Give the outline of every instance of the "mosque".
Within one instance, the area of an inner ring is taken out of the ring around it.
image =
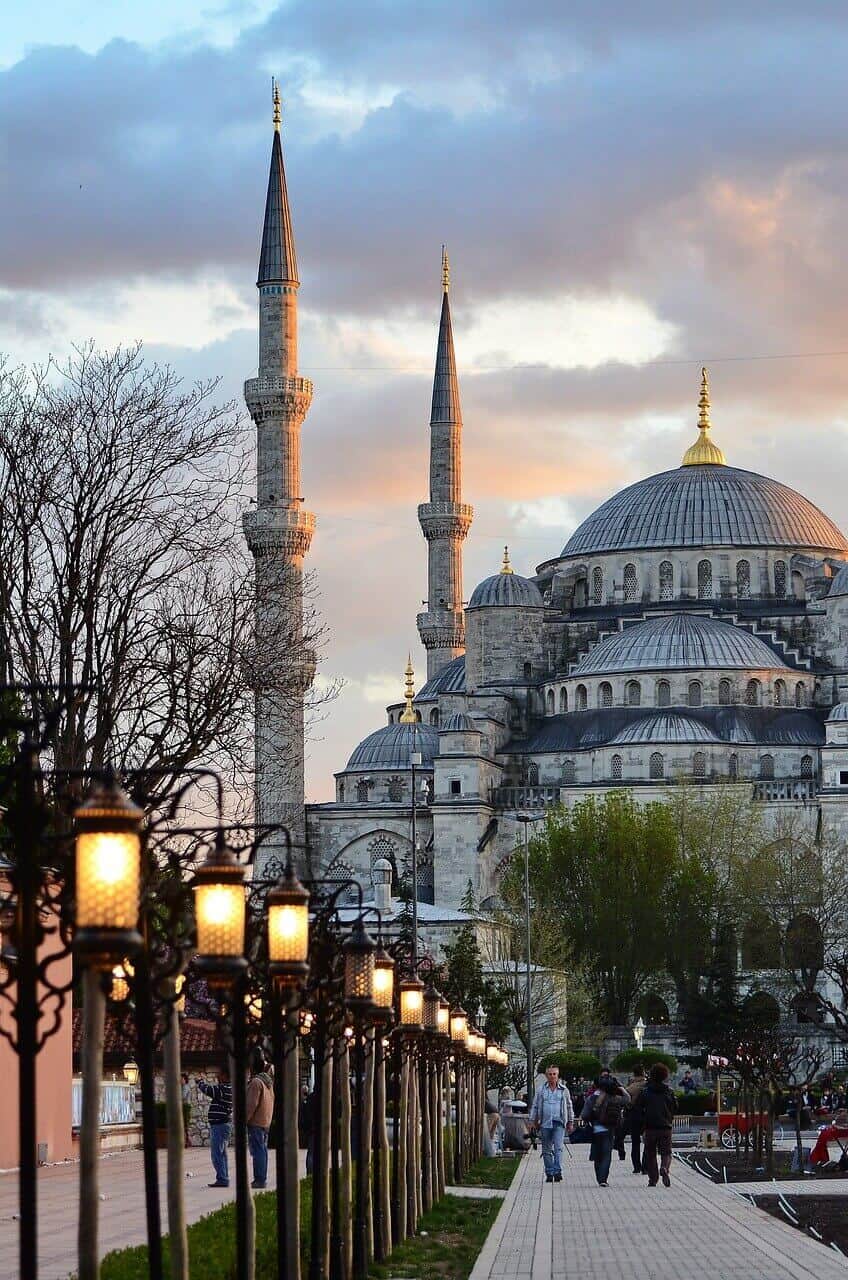
[[[415,830],[420,897],[434,918],[455,919],[470,882],[478,905],[497,899],[500,869],[521,836],[520,817],[623,785],[644,798],[660,798],[679,780],[705,788],[736,782],[772,811],[788,806],[848,829],[848,542],[836,524],[807,498],[777,480],[731,466],[713,435],[708,374],[702,370],[696,438],[676,469],[647,477],[613,495],[583,521],[559,552],[525,576],[515,571],[506,549],[499,569],[463,597],[462,552],[474,516],[462,489],[462,415],[451,319],[449,265],[445,254],[430,422],[429,497],[417,510],[428,554],[428,603],[416,622],[427,657],[427,679],[416,692],[410,664],[405,696],[386,708],[386,722],[358,744],[335,776],[334,801],[303,805],[303,719],[280,716],[271,699],[257,701],[257,764],[260,819],[290,824],[300,854],[312,868],[340,879],[354,877],[368,889],[390,869],[394,882],[410,867]],[[260,259],[260,375],[246,384],[246,400],[258,428],[258,503],[245,518],[245,531],[257,564],[258,604],[273,564],[298,580],[316,521],[300,498],[300,433],[313,387],[297,370],[297,270],[277,114]],[[296,765],[280,773],[282,752]]]

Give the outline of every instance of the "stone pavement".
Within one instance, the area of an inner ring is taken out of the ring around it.
[[[674,1161],[671,1188],[648,1188],[645,1178],[632,1175],[629,1164],[615,1159],[608,1190],[596,1185],[586,1146],[575,1147],[571,1161],[564,1155],[562,1184],[545,1184],[541,1160],[532,1152],[525,1157],[472,1273],[471,1280],[607,1280],[642,1273],[659,1280],[800,1280],[848,1280],[848,1267],[835,1253]]]
[[[78,1163],[67,1163],[40,1169],[38,1175],[39,1217],[39,1280],[64,1280],[76,1270]],[[126,1151],[102,1158],[100,1166],[100,1235],[101,1255],[115,1249],[145,1243],[144,1191],[142,1157],[141,1151]],[[185,1153],[186,1178],[185,1183],[186,1216],[189,1224],[235,1197],[233,1153],[230,1148],[230,1188],[213,1190],[206,1185],[214,1179],[208,1148],[188,1148]],[[4,1173],[0,1178],[0,1279],[18,1280],[18,1223],[14,1216],[18,1207],[18,1182],[16,1173]],[[167,1232],[167,1212],[165,1200],[165,1154],[163,1150],[159,1153],[160,1191],[163,1232]],[[268,1189],[274,1189],[274,1158],[270,1153]]]

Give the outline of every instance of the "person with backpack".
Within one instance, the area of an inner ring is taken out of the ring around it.
[[[267,1183],[268,1161],[268,1140],[274,1105],[273,1080],[268,1071],[262,1051],[257,1046],[251,1060],[251,1077],[247,1088],[246,1107],[248,1144],[253,1166],[253,1180],[251,1186],[255,1189],[264,1189]]]
[[[590,1148],[590,1159],[594,1165],[597,1182],[600,1187],[607,1187],[615,1139],[621,1125],[627,1099],[626,1093],[614,1078],[607,1073],[598,1078],[596,1091],[587,1099],[580,1120],[588,1121],[592,1127],[592,1140]]]
[[[545,1069],[546,1080],[537,1089],[528,1118],[532,1129],[540,1129],[546,1182],[562,1182],[561,1157],[565,1135],[571,1133],[574,1125],[574,1109],[569,1091],[559,1080],[559,1068],[552,1064]]]
[[[636,1109],[636,1104],[646,1084],[646,1075],[644,1065],[638,1062],[634,1067],[631,1080],[626,1087],[630,1099],[625,1120],[626,1126],[631,1138],[631,1156],[634,1175],[643,1173],[641,1148],[642,1124],[640,1116]]]
[[[634,1106],[635,1113],[639,1116],[644,1131],[644,1145],[643,1168],[648,1175],[650,1187],[656,1186],[660,1176],[665,1187],[670,1187],[670,1170],[672,1155],[672,1139],[673,1117],[677,1109],[676,1099],[668,1084],[669,1070],[663,1063],[656,1063],[650,1069],[648,1082],[640,1094]],[[659,1170],[657,1158],[659,1152]]]

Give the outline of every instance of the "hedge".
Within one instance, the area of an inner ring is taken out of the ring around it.
[[[622,1051],[612,1060],[611,1067],[616,1070],[628,1071],[632,1072],[637,1065],[642,1065],[647,1073],[654,1064],[661,1063],[665,1065],[672,1074],[677,1070],[677,1060],[672,1056],[661,1051],[648,1048],[641,1051],[635,1048]]]
[[[602,1065],[599,1059],[590,1053],[579,1051],[560,1051],[546,1054],[539,1061],[538,1070],[544,1072],[550,1064],[559,1067],[560,1077],[565,1081],[574,1081],[583,1078],[594,1080],[598,1077]]]
[[[692,1116],[703,1116],[709,1108],[709,1104],[714,1096],[710,1091],[698,1091],[688,1093],[676,1092],[678,1114]]]

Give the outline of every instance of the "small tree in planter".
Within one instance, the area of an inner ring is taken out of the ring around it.
[[[167,1116],[167,1109],[165,1101],[157,1101],[155,1105],[157,1140],[157,1148],[166,1150],[168,1129]],[[191,1104],[185,1101],[182,1105],[184,1130],[187,1134],[191,1111]]]
[[[654,1063],[661,1063],[666,1066],[672,1075],[677,1069],[678,1063],[672,1055],[648,1047],[641,1050],[635,1048],[622,1051],[611,1061],[611,1067],[615,1070],[632,1072],[637,1065],[644,1067],[646,1073]]]
[[[601,1070],[601,1063],[599,1058],[589,1052],[564,1050],[548,1053],[543,1055],[538,1064],[538,1070],[544,1072],[548,1066],[553,1065],[559,1067],[560,1077],[566,1082],[575,1082],[582,1078],[593,1080],[597,1078]]]

